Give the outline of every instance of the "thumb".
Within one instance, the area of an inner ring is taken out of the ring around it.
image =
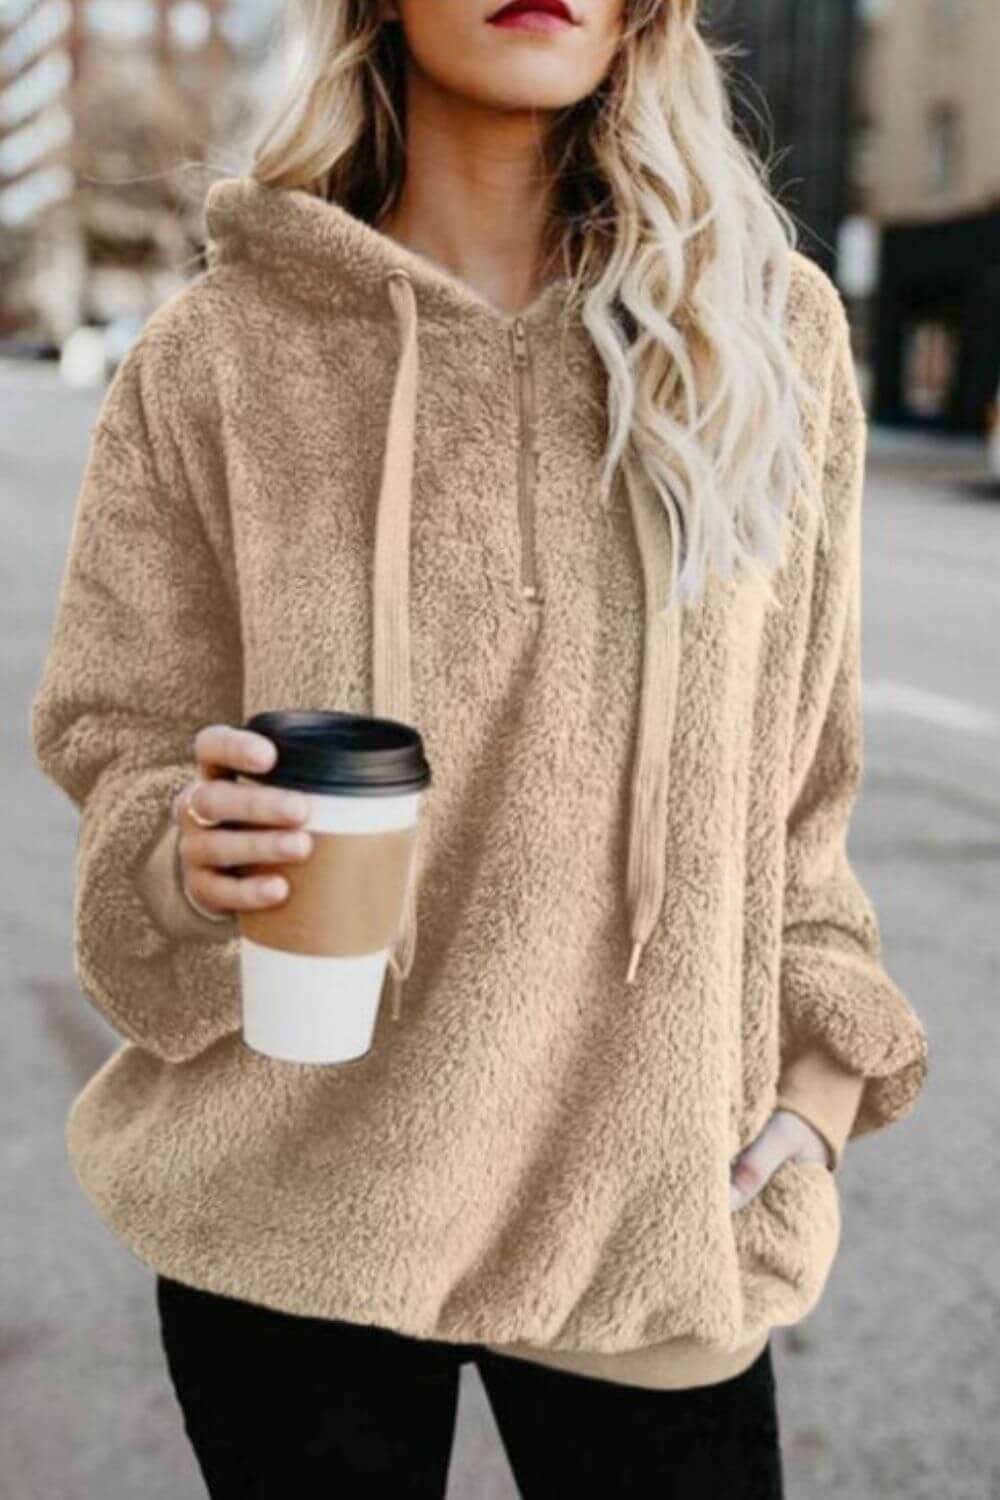
[[[791,1154],[792,1146],[783,1127],[782,1118],[777,1113],[773,1113],[758,1136],[737,1156],[730,1172],[730,1208],[734,1211],[742,1207],[759,1193],[776,1170]]]

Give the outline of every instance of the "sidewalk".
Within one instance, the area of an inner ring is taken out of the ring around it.
[[[951,481],[965,482],[981,480],[988,484],[991,478],[987,463],[987,445],[985,436],[975,437],[910,428],[894,428],[871,422],[868,431],[868,455],[870,467],[890,467],[898,471],[914,470],[914,476],[935,484]]]

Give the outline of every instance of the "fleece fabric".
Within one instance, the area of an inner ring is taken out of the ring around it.
[[[153,315],[112,379],[91,435],[46,662],[31,710],[35,757],[80,811],[73,922],[79,985],[125,1042],[73,1101],[66,1140],[81,1186],[109,1225],[150,1266],[177,1279],[294,1313],[345,1318],[508,1351],[644,1384],[703,1383],[749,1364],[772,1327],[798,1322],[822,1295],[840,1237],[838,1166],[846,1140],[877,1131],[911,1111],[927,1072],[927,1038],[915,1010],[883,965],[878,920],[846,854],[846,829],[861,778],[860,529],[865,426],[840,298],[822,272],[795,255],[786,335],[818,398],[806,417],[812,488],[829,521],[825,532],[800,493],[788,516],[773,605],[752,577],[710,575],[702,597],[659,613],[675,540],[656,496],[624,479],[601,501],[597,485],[607,427],[606,374],[562,279],[515,316],[333,202],[233,176],[211,186],[206,207],[208,267]],[[241,1039],[238,927],[197,913],[180,891],[171,798],[191,777],[196,729],[280,706],[383,712],[389,704],[421,730],[434,778],[420,833],[419,871],[369,1055],[344,1066],[289,1064],[253,1052]],[[808,1118],[829,1143],[829,1163],[786,1161],[741,1211],[729,1210],[729,1166],[781,1103]]]

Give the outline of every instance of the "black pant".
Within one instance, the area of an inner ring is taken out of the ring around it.
[[[780,1500],[784,1492],[770,1343],[746,1371],[718,1384],[681,1390],[649,1390],[551,1368],[476,1346],[419,1339],[377,1326],[296,1316],[193,1288],[159,1275],[156,1290],[163,1344],[185,1429],[214,1500],[376,1500],[441,1500],[445,1495],[457,1403],[460,1364],[471,1359],[479,1370],[520,1495],[530,1500],[596,1495],[635,1500]]]

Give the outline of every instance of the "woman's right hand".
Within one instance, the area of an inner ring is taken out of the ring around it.
[[[275,743],[262,734],[225,724],[211,724],[200,729],[194,738],[194,755],[199,774],[174,797],[173,816],[180,826],[178,848],[185,893],[212,916],[275,906],[288,896],[288,883],[284,876],[264,873],[237,875],[233,867],[274,863],[306,858],[312,851],[312,838],[301,826],[308,815],[309,801],[303,793],[287,788],[236,782],[232,774],[261,772],[273,765],[276,753]],[[250,828],[200,827],[187,813],[191,804],[200,816],[226,823],[247,824]]]

